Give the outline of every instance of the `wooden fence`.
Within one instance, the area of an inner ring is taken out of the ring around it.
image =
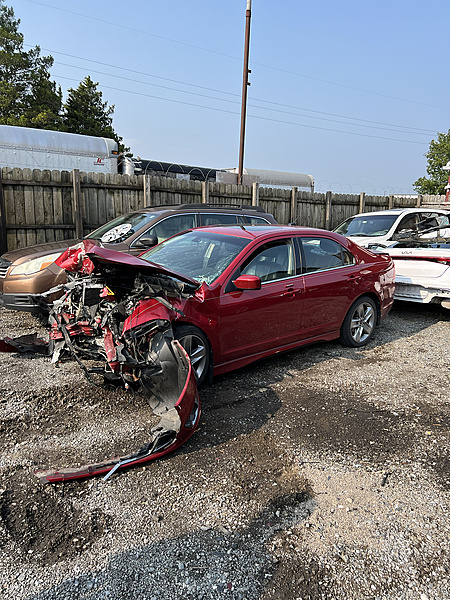
[[[251,186],[180,180],[155,176],[86,173],[75,170],[71,172],[23,169],[3,167],[0,174],[0,253],[35,244],[81,237],[117,216],[149,206],[172,204],[203,203],[237,205],[259,204],[266,211],[272,213],[280,223],[294,222],[301,225],[331,229],[348,217],[359,212],[378,210],[395,207],[411,207],[423,204],[430,205],[443,202],[445,197],[411,197],[356,195],[300,191],[296,188],[286,189]]]

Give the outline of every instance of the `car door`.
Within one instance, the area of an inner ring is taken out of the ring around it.
[[[284,238],[261,246],[248,257],[234,274],[222,292],[220,300],[221,362],[226,362],[241,357],[255,354],[291,343],[298,340],[301,320],[303,284],[303,276],[297,274],[297,261],[295,248],[292,238]],[[261,278],[261,290],[237,290],[232,283],[241,274],[255,275]]]
[[[354,299],[359,295],[358,288],[360,277],[360,267],[351,253],[334,240],[317,236],[299,238],[303,262],[304,284],[304,295],[301,327],[302,331],[302,337],[306,339],[339,330],[347,312]]]

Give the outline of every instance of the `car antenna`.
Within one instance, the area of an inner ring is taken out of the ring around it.
[[[247,229],[246,229],[245,225],[241,224],[239,224],[239,227],[244,231],[248,233],[251,233],[249,234],[253,237],[256,237],[254,233],[251,231]]]

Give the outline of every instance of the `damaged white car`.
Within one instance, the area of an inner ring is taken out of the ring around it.
[[[442,215],[436,215],[421,222],[419,229],[415,229],[404,231],[395,235],[393,240],[383,243],[369,244],[370,250],[389,254],[393,258],[395,265],[395,299],[405,301],[427,304],[439,304],[445,308],[450,308],[450,240],[449,217]]]

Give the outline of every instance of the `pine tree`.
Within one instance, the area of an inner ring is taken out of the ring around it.
[[[102,92],[97,89],[98,83],[94,83],[89,76],[86,76],[76,89],[70,88],[68,91],[68,97],[63,107],[62,128],[64,131],[88,135],[111,138],[118,142],[120,152],[129,150],[123,146],[122,139],[114,130],[112,116],[114,112],[114,105],[108,106],[107,102],[103,100]]]
[[[50,129],[57,129],[60,122],[60,113],[62,101],[61,89],[51,80],[49,70],[54,62],[51,56],[41,57],[39,45],[27,51],[23,50],[23,36],[19,30],[20,20],[16,19],[13,9],[4,5],[4,0],[0,0],[0,124],[16,125]]]

